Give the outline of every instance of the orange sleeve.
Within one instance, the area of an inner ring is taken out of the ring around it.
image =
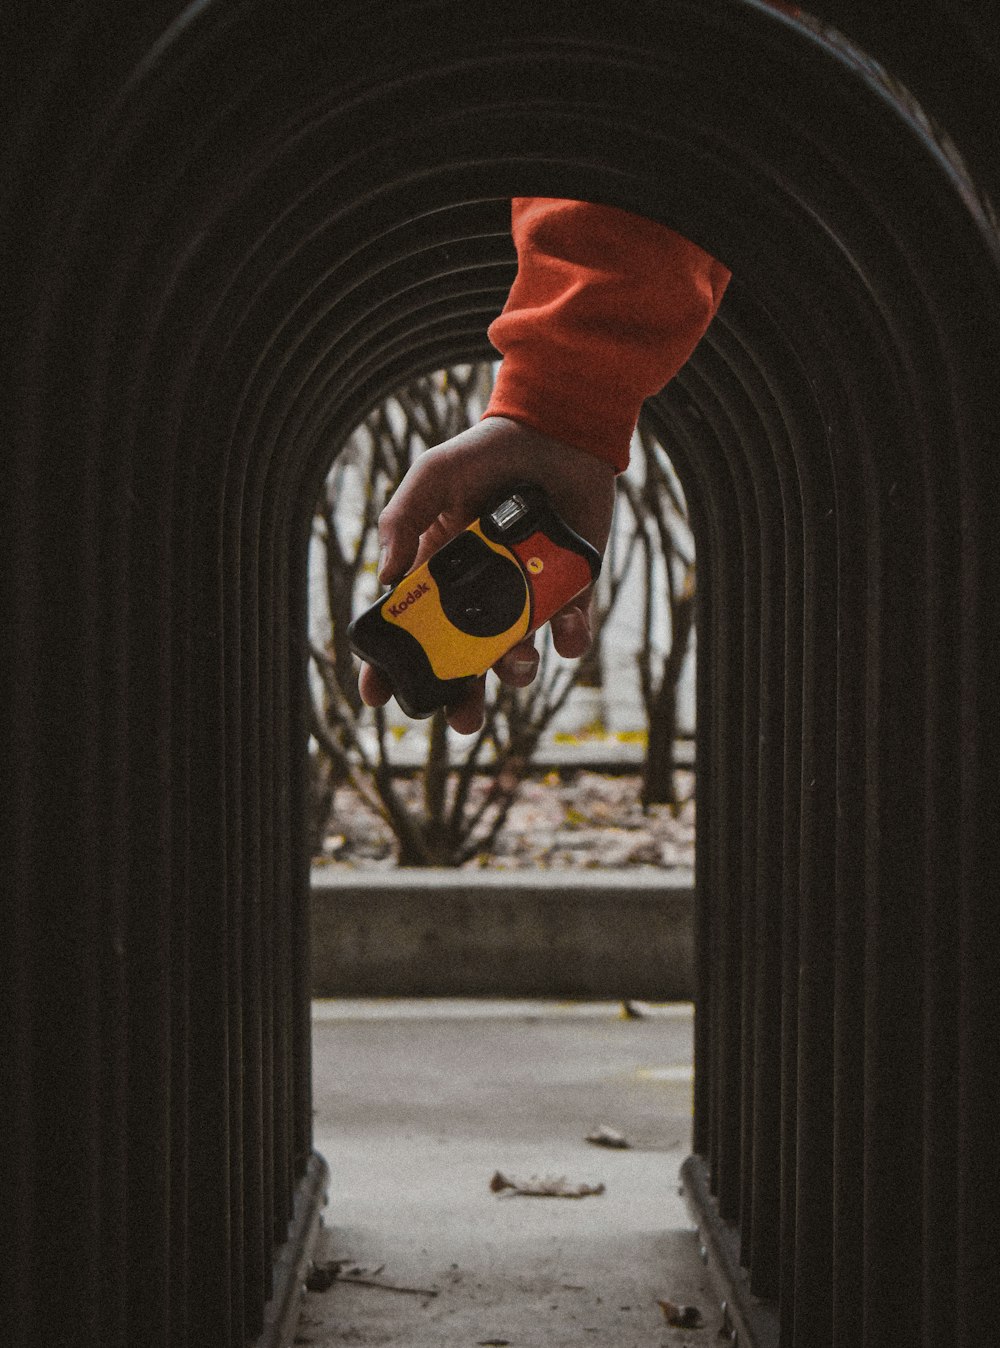
[[[504,415],[611,462],[619,471],[627,465],[630,439],[644,399],[660,390],[686,362],[717,310],[731,273],[696,245],[661,224],[614,208],[564,199],[515,198],[512,207],[512,225],[519,269],[503,311],[487,330],[491,342],[504,357],[485,416]]]

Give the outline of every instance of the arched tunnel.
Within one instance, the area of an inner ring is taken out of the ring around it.
[[[985,2],[900,3],[888,15],[850,0],[816,0],[815,15],[751,0],[625,0],[616,6],[467,0],[77,1],[6,16],[1,226],[3,263],[2,802],[4,1116],[2,1318],[16,1347],[171,1348],[270,1343],[324,1179],[311,1150],[305,777],[305,580],[311,509],[333,454],[374,402],[415,374],[489,353],[485,332],[514,276],[508,198],[532,194],[600,201],[660,220],[705,247],[735,274],[719,316],[682,374],[648,405],[690,498],[699,555],[697,997],[694,1153],[684,1178],[750,1341],[799,1348],[970,1345],[988,1335],[998,1261],[998,764],[1000,242],[995,218],[1000,21]]]

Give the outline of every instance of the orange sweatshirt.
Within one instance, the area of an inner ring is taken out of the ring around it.
[[[631,437],[644,399],[660,390],[686,362],[714,316],[731,273],[700,248],[663,225],[617,209],[579,201],[545,198],[515,198],[512,205],[512,231],[518,255],[518,272],[503,311],[487,330],[491,342],[504,357],[485,416],[504,415],[611,462],[619,471],[627,465]]]

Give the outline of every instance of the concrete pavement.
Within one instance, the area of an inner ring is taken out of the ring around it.
[[[360,1281],[335,1280],[328,1291],[307,1293],[296,1342],[327,1348],[343,1344],[398,1345],[407,1348],[469,1348],[473,1345],[618,1348],[713,1343],[719,1324],[718,1301],[699,1256],[697,1238],[678,1193],[677,1172],[690,1147],[692,1016],[688,1003],[648,1007],[641,1019],[625,1019],[619,1003],[347,1000],[314,1002],[316,1145],[331,1166],[330,1194],[317,1261],[350,1260]],[[497,1195],[488,1186],[497,1170],[514,1179],[544,1176],[606,1186],[603,1194],[577,1199]],[[657,1300],[697,1305],[706,1323],[702,1329],[671,1328]],[[602,1124],[619,1129],[634,1145],[625,1151],[593,1146],[584,1136]]]

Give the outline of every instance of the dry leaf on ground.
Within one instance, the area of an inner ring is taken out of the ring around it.
[[[564,1177],[554,1178],[533,1176],[527,1180],[520,1180],[506,1176],[498,1170],[494,1174],[490,1182],[491,1191],[499,1194],[512,1195],[577,1198],[605,1193],[605,1185],[601,1183],[594,1185],[569,1183]]]
[[[668,1324],[674,1327],[693,1329],[703,1327],[704,1322],[697,1306],[679,1304],[669,1300],[658,1300],[657,1304],[659,1305]]]
[[[621,1132],[607,1125],[601,1125],[591,1133],[587,1134],[585,1140],[595,1145],[616,1149],[629,1149],[632,1145]]]
[[[347,1258],[320,1263],[314,1263],[306,1279],[306,1290],[312,1292],[326,1292],[337,1282],[426,1297],[437,1297],[437,1289],[420,1288],[382,1282],[377,1279],[385,1267],[384,1263],[372,1268],[362,1267]]]
[[[689,799],[677,817],[665,806],[641,807],[641,778],[638,774],[617,775],[575,770],[524,780],[501,834],[490,853],[468,861],[469,868],[515,869],[659,866],[689,866],[693,865],[694,801]],[[344,868],[393,868],[395,847],[391,829],[347,784],[337,789],[329,833],[318,862]],[[418,774],[411,780],[401,779],[395,784],[411,809],[419,810],[422,784]],[[485,772],[473,784],[469,805],[478,807],[488,793],[493,779]],[[682,789],[686,797],[694,788],[688,772]],[[572,811],[572,824],[567,826],[567,811]]]
[[[343,1260],[335,1260],[322,1263],[314,1263],[308,1273],[305,1284],[308,1291],[313,1292],[324,1292],[329,1290],[340,1274],[342,1269],[351,1261]]]

